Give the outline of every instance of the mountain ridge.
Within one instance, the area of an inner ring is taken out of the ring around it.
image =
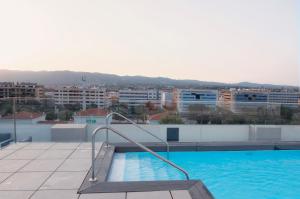
[[[133,76],[125,75],[124,76],[112,74],[85,72],[70,71],[66,70],[58,71],[40,71],[18,70],[14,70],[0,69],[0,81],[2,82],[6,81],[21,82],[33,82],[41,84],[46,86],[69,85],[77,85],[82,84],[82,78],[84,75],[87,84],[93,84],[107,86],[129,87],[138,85],[142,86],[155,87],[159,87],[164,86],[184,88],[211,87],[232,87],[261,88],[283,88],[281,87],[297,88],[294,86],[286,85],[282,85],[268,84],[247,82],[231,83],[227,83],[184,79],[180,80],[166,77],[149,77],[138,75]]]

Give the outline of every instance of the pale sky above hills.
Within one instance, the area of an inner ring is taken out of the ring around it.
[[[299,85],[299,45],[300,16],[296,16],[300,11],[300,7],[296,0],[164,0],[160,1],[150,0],[40,0],[2,0],[0,4],[0,69],[38,70],[69,70],[108,73],[123,75],[163,76],[179,79],[194,79],[206,81],[231,82],[251,81],[251,82]]]

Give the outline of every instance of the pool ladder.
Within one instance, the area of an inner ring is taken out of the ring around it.
[[[115,129],[107,126],[105,127],[99,127],[94,130],[92,136],[92,171],[91,178],[88,180],[91,182],[96,182],[97,180],[96,176],[95,175],[95,140],[97,133],[99,133],[104,132],[101,130],[106,130],[106,133],[108,133],[108,131],[111,131],[116,134],[130,142],[136,145],[145,151],[151,153],[152,155],[168,164],[178,170],[184,174],[187,180],[189,180],[189,174],[183,169],[174,163],[161,156],[157,153],[145,146],[140,143],[136,142]],[[106,144],[108,144],[107,141]]]

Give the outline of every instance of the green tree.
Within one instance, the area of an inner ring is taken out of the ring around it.
[[[292,120],[293,116],[293,109],[289,107],[282,105],[281,104],[281,109],[280,114],[281,118],[287,121],[288,122],[290,122]]]
[[[209,124],[212,116],[212,112],[211,108],[203,104],[193,104],[195,105],[190,105],[189,108],[188,118],[195,121],[199,124]]]
[[[12,104],[8,101],[2,101],[4,102],[0,102],[0,115],[5,116],[5,115],[12,114],[13,109]]]
[[[52,120],[50,121],[55,120],[57,119],[57,115],[53,112],[49,112],[46,114],[46,118],[44,119],[48,120]]]
[[[64,121],[70,121],[72,119],[73,115],[73,113],[69,111],[62,111],[58,113],[58,116],[59,120]]]
[[[92,104],[87,107],[89,108],[98,108],[97,104]]]
[[[169,115],[161,119],[159,123],[162,124],[182,124],[184,123],[179,115]]]
[[[133,112],[132,112],[134,119],[135,117],[137,121],[142,120],[140,121],[145,122],[146,118],[146,114],[147,115],[145,110],[145,106],[141,105],[142,106],[134,106],[133,108]]]
[[[81,110],[81,105],[79,104],[66,104],[65,106],[64,104],[64,109],[66,109],[73,112],[77,112]]]

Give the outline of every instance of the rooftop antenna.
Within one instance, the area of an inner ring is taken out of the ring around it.
[[[86,76],[84,74],[82,77],[82,82],[86,82]]]
[[[82,107],[83,105],[83,110],[86,110],[86,89],[85,91],[86,83],[86,76],[84,75],[82,76],[83,88],[83,103]]]

